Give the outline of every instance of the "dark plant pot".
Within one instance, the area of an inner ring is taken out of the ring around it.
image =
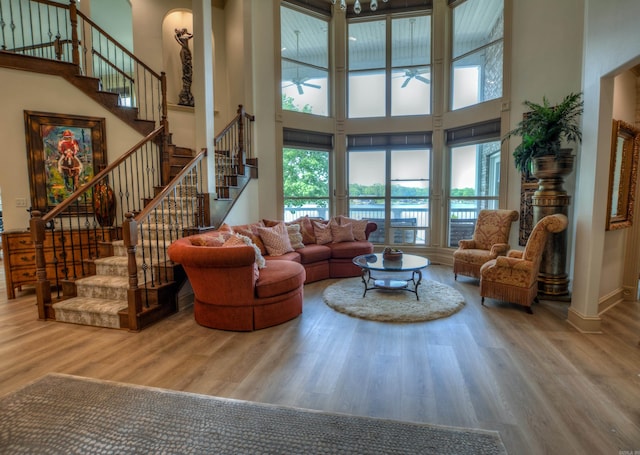
[[[570,154],[572,149],[563,149],[564,153],[558,156],[545,156],[537,157],[532,160],[532,173],[538,180],[538,192],[551,191],[563,191],[562,186],[565,176],[569,174],[573,171],[575,156]]]

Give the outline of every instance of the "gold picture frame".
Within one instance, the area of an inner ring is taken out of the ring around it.
[[[106,148],[105,119],[101,118],[30,111],[24,111],[26,140],[32,209],[47,212],[66,199],[76,190],[95,176],[106,164]],[[80,213],[93,212],[90,191],[83,198],[70,206],[69,212]]]
[[[632,225],[637,175],[640,130],[622,120],[613,120],[611,150],[610,174],[607,211],[606,230],[613,230],[627,228]]]

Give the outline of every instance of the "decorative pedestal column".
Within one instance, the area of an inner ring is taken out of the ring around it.
[[[568,207],[570,203],[570,197],[563,188],[564,177],[572,172],[574,163],[574,156],[568,154],[560,157],[549,156],[534,158],[533,174],[538,180],[538,190],[532,195],[533,219],[534,225],[545,216],[558,213],[568,215]],[[538,277],[539,297],[545,299],[569,300],[568,277],[566,272],[567,230],[559,233],[550,234],[543,254]]]

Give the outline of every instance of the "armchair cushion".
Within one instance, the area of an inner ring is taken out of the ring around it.
[[[486,209],[479,212],[472,239],[463,239],[459,241],[459,247],[453,254],[453,269],[456,280],[458,274],[480,278],[480,269],[485,262],[507,253],[510,247],[508,243],[511,226],[520,216],[516,210],[490,210]]]

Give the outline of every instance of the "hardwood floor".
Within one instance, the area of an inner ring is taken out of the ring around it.
[[[567,303],[545,302],[535,305],[531,316],[521,308],[489,299],[486,308],[481,308],[477,281],[462,277],[456,282],[449,267],[433,265],[427,269],[426,278],[438,280],[461,291],[468,305],[450,318],[415,324],[391,324],[360,320],[333,311],[322,302],[321,292],[332,280],[306,285],[303,316],[282,325],[248,334],[211,330],[195,324],[191,307],[139,333],[89,327],[38,320],[34,295],[29,289],[18,293],[18,299],[0,298],[0,396],[50,372],[55,372],[227,397],[336,412],[499,431],[510,454],[640,454],[640,303],[620,304],[603,315],[603,334],[587,335],[579,333],[565,322]]]

